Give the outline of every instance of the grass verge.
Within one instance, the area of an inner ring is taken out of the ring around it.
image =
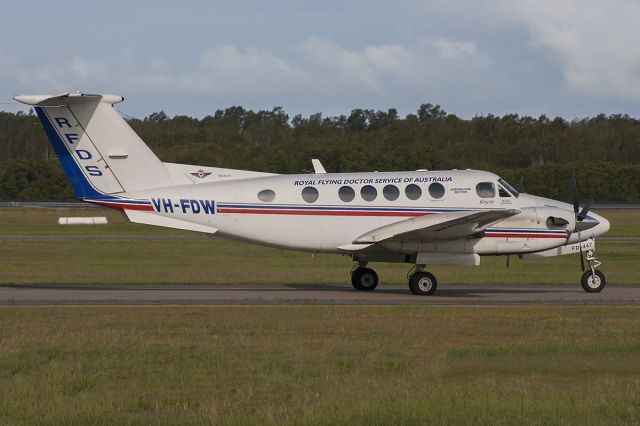
[[[68,241],[3,241],[0,245],[0,284],[163,284],[186,283],[209,284],[347,284],[353,262],[346,256],[320,254],[314,257],[307,253],[287,251],[222,240],[120,241]],[[539,284],[578,284],[581,276],[577,254],[526,261],[511,256],[509,269],[505,257],[482,257],[481,267],[447,266],[435,265],[429,268],[443,285],[458,284],[507,284],[516,285]],[[640,271],[637,267],[637,260],[640,256],[640,245],[633,242],[600,242],[598,246],[598,256],[603,262],[602,268],[611,284],[640,284]],[[411,265],[403,264],[373,263],[383,284],[405,284],[407,272]]]
[[[0,243],[0,284],[148,284],[198,283],[203,284],[347,284],[352,262],[345,256],[321,254],[313,258],[307,253],[293,252],[222,240],[185,240],[119,241],[102,241],[98,240],[28,241],[5,240]],[[130,235],[134,234],[151,235],[201,235],[184,231],[127,223],[119,212],[108,209],[75,210],[63,209],[9,209],[0,209],[0,234],[27,235],[41,234]],[[443,285],[458,284],[578,284],[580,276],[579,260],[575,254],[526,262],[511,256],[509,269],[505,257],[483,257],[481,268],[434,266],[429,268]],[[640,284],[640,270],[636,267],[640,252],[640,245],[635,242],[606,242],[598,242],[598,256],[603,262],[602,268],[611,284]],[[640,235],[640,210],[608,210],[603,213],[612,220],[612,233],[625,232],[629,235]],[[382,284],[405,284],[409,264],[373,264],[380,276]],[[77,226],[56,225],[59,216],[107,215],[109,225]]]
[[[640,312],[635,308],[444,308],[406,307],[135,307],[1,308],[0,313],[0,423],[9,424],[357,424],[637,424],[640,420]]]

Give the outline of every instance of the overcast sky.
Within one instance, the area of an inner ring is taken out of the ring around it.
[[[640,114],[640,1],[491,0],[487,1],[420,0],[414,1],[299,1],[85,1],[13,1],[3,5],[0,26],[0,110],[17,111],[19,106],[5,102],[16,94],[58,93],[71,90],[122,95],[127,99],[118,109],[131,116],[142,117],[156,111],[201,117],[234,104],[257,110],[282,106],[291,115],[321,112],[325,115],[348,114],[353,108],[396,109],[403,115],[414,112],[421,103],[440,104],[446,111],[466,118],[481,114],[559,115],[571,119],[606,113]]]

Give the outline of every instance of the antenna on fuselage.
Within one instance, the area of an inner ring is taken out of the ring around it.
[[[316,174],[325,174],[327,173],[324,167],[320,161],[319,159],[311,159],[315,175]]]

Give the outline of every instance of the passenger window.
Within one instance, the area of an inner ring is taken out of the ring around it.
[[[428,190],[431,197],[435,199],[439,199],[443,197],[445,193],[445,187],[440,183],[436,182],[429,184]]]
[[[355,192],[353,188],[349,186],[343,186],[339,189],[338,193],[340,200],[344,202],[351,202],[355,197]]]
[[[383,195],[387,200],[392,201],[396,200],[399,196],[399,189],[394,185],[386,185],[383,189]]]
[[[418,185],[414,184],[410,184],[405,187],[405,195],[411,200],[416,200],[420,198],[422,194],[422,190],[421,189]]]
[[[495,187],[493,183],[491,182],[481,182],[476,185],[476,191],[478,196],[482,198],[491,198],[495,197]]]
[[[499,196],[504,198],[511,197],[511,194],[507,191],[500,185],[498,185]]]
[[[266,202],[272,202],[275,198],[275,193],[273,190],[267,189],[259,192],[257,196],[259,200]]]
[[[365,201],[372,201],[376,199],[377,195],[377,191],[374,187],[370,185],[365,185],[367,186],[362,187],[360,192],[362,197]]]
[[[316,201],[318,199],[319,195],[318,191],[315,187],[307,186],[309,187],[305,187],[302,191],[302,198],[308,203],[312,203]]]

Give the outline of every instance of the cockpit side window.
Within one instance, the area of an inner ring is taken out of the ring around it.
[[[516,197],[518,197],[520,193],[514,186],[510,184],[506,181],[504,179],[500,178],[501,179],[498,179],[499,184],[505,188],[508,192]]]
[[[494,198],[495,196],[495,186],[493,182],[481,182],[476,185],[476,192],[479,197],[484,198]]]
[[[511,196],[511,194],[500,185],[498,185],[498,188],[499,196],[503,198],[510,198]]]

